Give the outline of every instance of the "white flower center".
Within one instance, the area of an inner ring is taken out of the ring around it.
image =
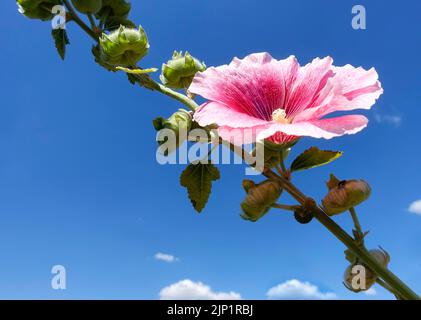
[[[284,109],[278,108],[280,109],[276,109],[272,114],[272,117],[273,121],[277,122],[281,124],[288,124],[292,122],[287,118],[287,115]]]

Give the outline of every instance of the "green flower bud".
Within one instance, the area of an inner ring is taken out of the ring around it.
[[[335,177],[331,174],[331,178],[327,184],[330,190],[326,196],[322,201],[323,207],[326,213],[331,216],[344,212],[366,200],[370,196],[371,190],[370,186],[363,180],[348,180],[340,181]]]
[[[99,16],[107,12],[108,17],[118,17],[127,18],[129,14],[131,9],[131,5],[130,2],[123,0],[102,0],[103,3],[102,8],[98,13]]]
[[[162,73],[160,77],[163,84],[169,87],[177,89],[183,89],[189,87],[196,73],[200,71],[204,71],[206,69],[206,65],[202,62],[192,56],[187,52],[183,55],[181,51],[179,52],[175,51],[171,60],[168,61],[167,64],[163,64],[162,69]]]
[[[100,39],[101,56],[101,60],[105,63],[112,66],[131,67],[136,65],[138,61],[146,55],[149,49],[149,45],[146,33],[142,27],[138,29],[127,28],[121,25],[120,28],[107,35],[104,33]]]
[[[169,129],[175,132],[176,138],[176,145],[172,149],[168,150],[168,154],[174,151],[187,139],[188,133],[190,131],[192,124],[192,114],[184,109],[180,109],[173,114],[167,119],[161,117],[157,118],[153,121],[154,128],[158,131],[164,129]],[[164,140],[159,142],[160,145],[164,143]]]
[[[82,13],[87,14],[94,14],[98,12],[102,7],[102,0],[72,0],[72,3],[77,10]]]
[[[278,199],[282,193],[282,189],[280,185],[276,181],[267,180],[257,185],[253,185],[255,184],[249,180],[244,180],[243,185],[244,189],[247,191],[247,195],[245,199],[241,204],[242,212],[243,210],[242,218],[255,222],[265,215],[270,209],[271,205],[275,203]]]
[[[58,5],[62,2],[59,0],[17,0],[17,4],[20,12],[27,17],[33,19],[39,19],[44,21],[51,20],[54,16],[51,10],[55,5]]]

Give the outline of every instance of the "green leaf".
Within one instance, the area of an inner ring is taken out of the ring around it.
[[[209,196],[211,192],[212,181],[217,181],[220,177],[220,172],[212,163],[208,164],[197,163],[199,164],[191,164],[185,169],[181,175],[180,179],[180,183],[183,187],[187,188],[188,194],[192,204],[196,211],[200,213],[205,206],[208,200]]]
[[[295,171],[304,170],[316,167],[327,164],[340,157],[344,153],[337,151],[331,151],[321,150],[316,147],[311,147],[296,158],[293,162],[291,166],[291,171]]]
[[[65,56],[66,49],[66,45],[70,44],[67,34],[66,30],[64,29],[53,29],[52,32],[53,40],[54,38],[56,48],[62,60],[64,60]]]

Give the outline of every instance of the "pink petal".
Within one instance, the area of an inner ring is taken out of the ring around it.
[[[323,116],[336,111],[347,111],[357,109],[370,109],[371,107],[383,92],[380,82],[378,80],[378,75],[374,68],[367,71],[360,67],[355,69],[352,65],[347,65],[343,67],[332,67],[334,75],[328,82],[327,86],[329,90],[328,97],[330,98],[323,101],[319,101],[312,108],[302,111],[294,120],[300,121],[323,117]]]
[[[292,118],[303,110],[311,106],[313,101],[317,100],[322,92],[327,83],[328,79],[334,74],[331,69],[333,61],[331,57],[326,57],[322,59],[316,58],[310,63],[303,67],[301,67],[296,78],[291,87],[287,88],[288,96],[286,100],[285,109],[288,116]]]
[[[361,115],[350,115],[327,119],[315,120],[292,123],[293,124],[283,124],[273,123],[266,129],[260,132],[258,139],[269,138],[278,132],[282,132],[291,136],[308,136],[316,138],[322,138],[329,139],[346,134],[354,134],[360,131],[366,127],[368,122],[367,118]]]
[[[266,120],[259,119],[248,115],[230,108],[220,103],[216,102],[209,102],[204,104],[194,112],[194,119],[199,125],[204,126],[215,124],[219,126],[229,126],[233,128],[244,127],[251,127],[255,126],[264,125],[268,123]]]
[[[228,142],[236,146],[240,146],[249,144],[257,142],[257,138],[261,132],[265,130],[269,124],[265,126],[250,127],[248,128],[234,128],[227,126],[223,126],[218,128],[218,134],[223,140]]]
[[[225,105],[232,110],[257,118],[265,120],[271,120],[272,112],[277,109],[283,106],[286,98],[287,90],[295,78],[296,73],[298,69],[298,64],[294,56],[281,61],[274,60],[268,53],[251,54],[242,60],[235,58],[230,65],[226,65],[214,68],[214,66],[196,75],[189,89],[193,93],[200,95],[212,101],[218,102]]]

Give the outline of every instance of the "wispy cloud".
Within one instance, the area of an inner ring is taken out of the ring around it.
[[[241,294],[232,291],[228,292],[216,292],[212,290],[210,286],[206,285],[201,282],[195,282],[189,279],[185,279],[164,288],[160,291],[159,295],[161,300],[241,300]]]
[[[417,200],[411,203],[408,209],[409,212],[416,214],[421,215],[421,199],[419,200]]]
[[[157,260],[169,263],[175,262],[179,260],[178,258],[173,255],[159,252],[155,254],[154,258]]]
[[[401,125],[402,121],[402,116],[398,115],[382,114],[375,114],[374,117],[375,121],[379,123],[385,123],[390,124],[396,127],[398,127]]]
[[[335,293],[329,292],[321,292],[317,286],[312,284],[308,282],[303,282],[296,279],[292,279],[278,285],[268,290],[267,295],[268,299],[275,299],[298,300],[323,300],[336,299],[337,297]]]

